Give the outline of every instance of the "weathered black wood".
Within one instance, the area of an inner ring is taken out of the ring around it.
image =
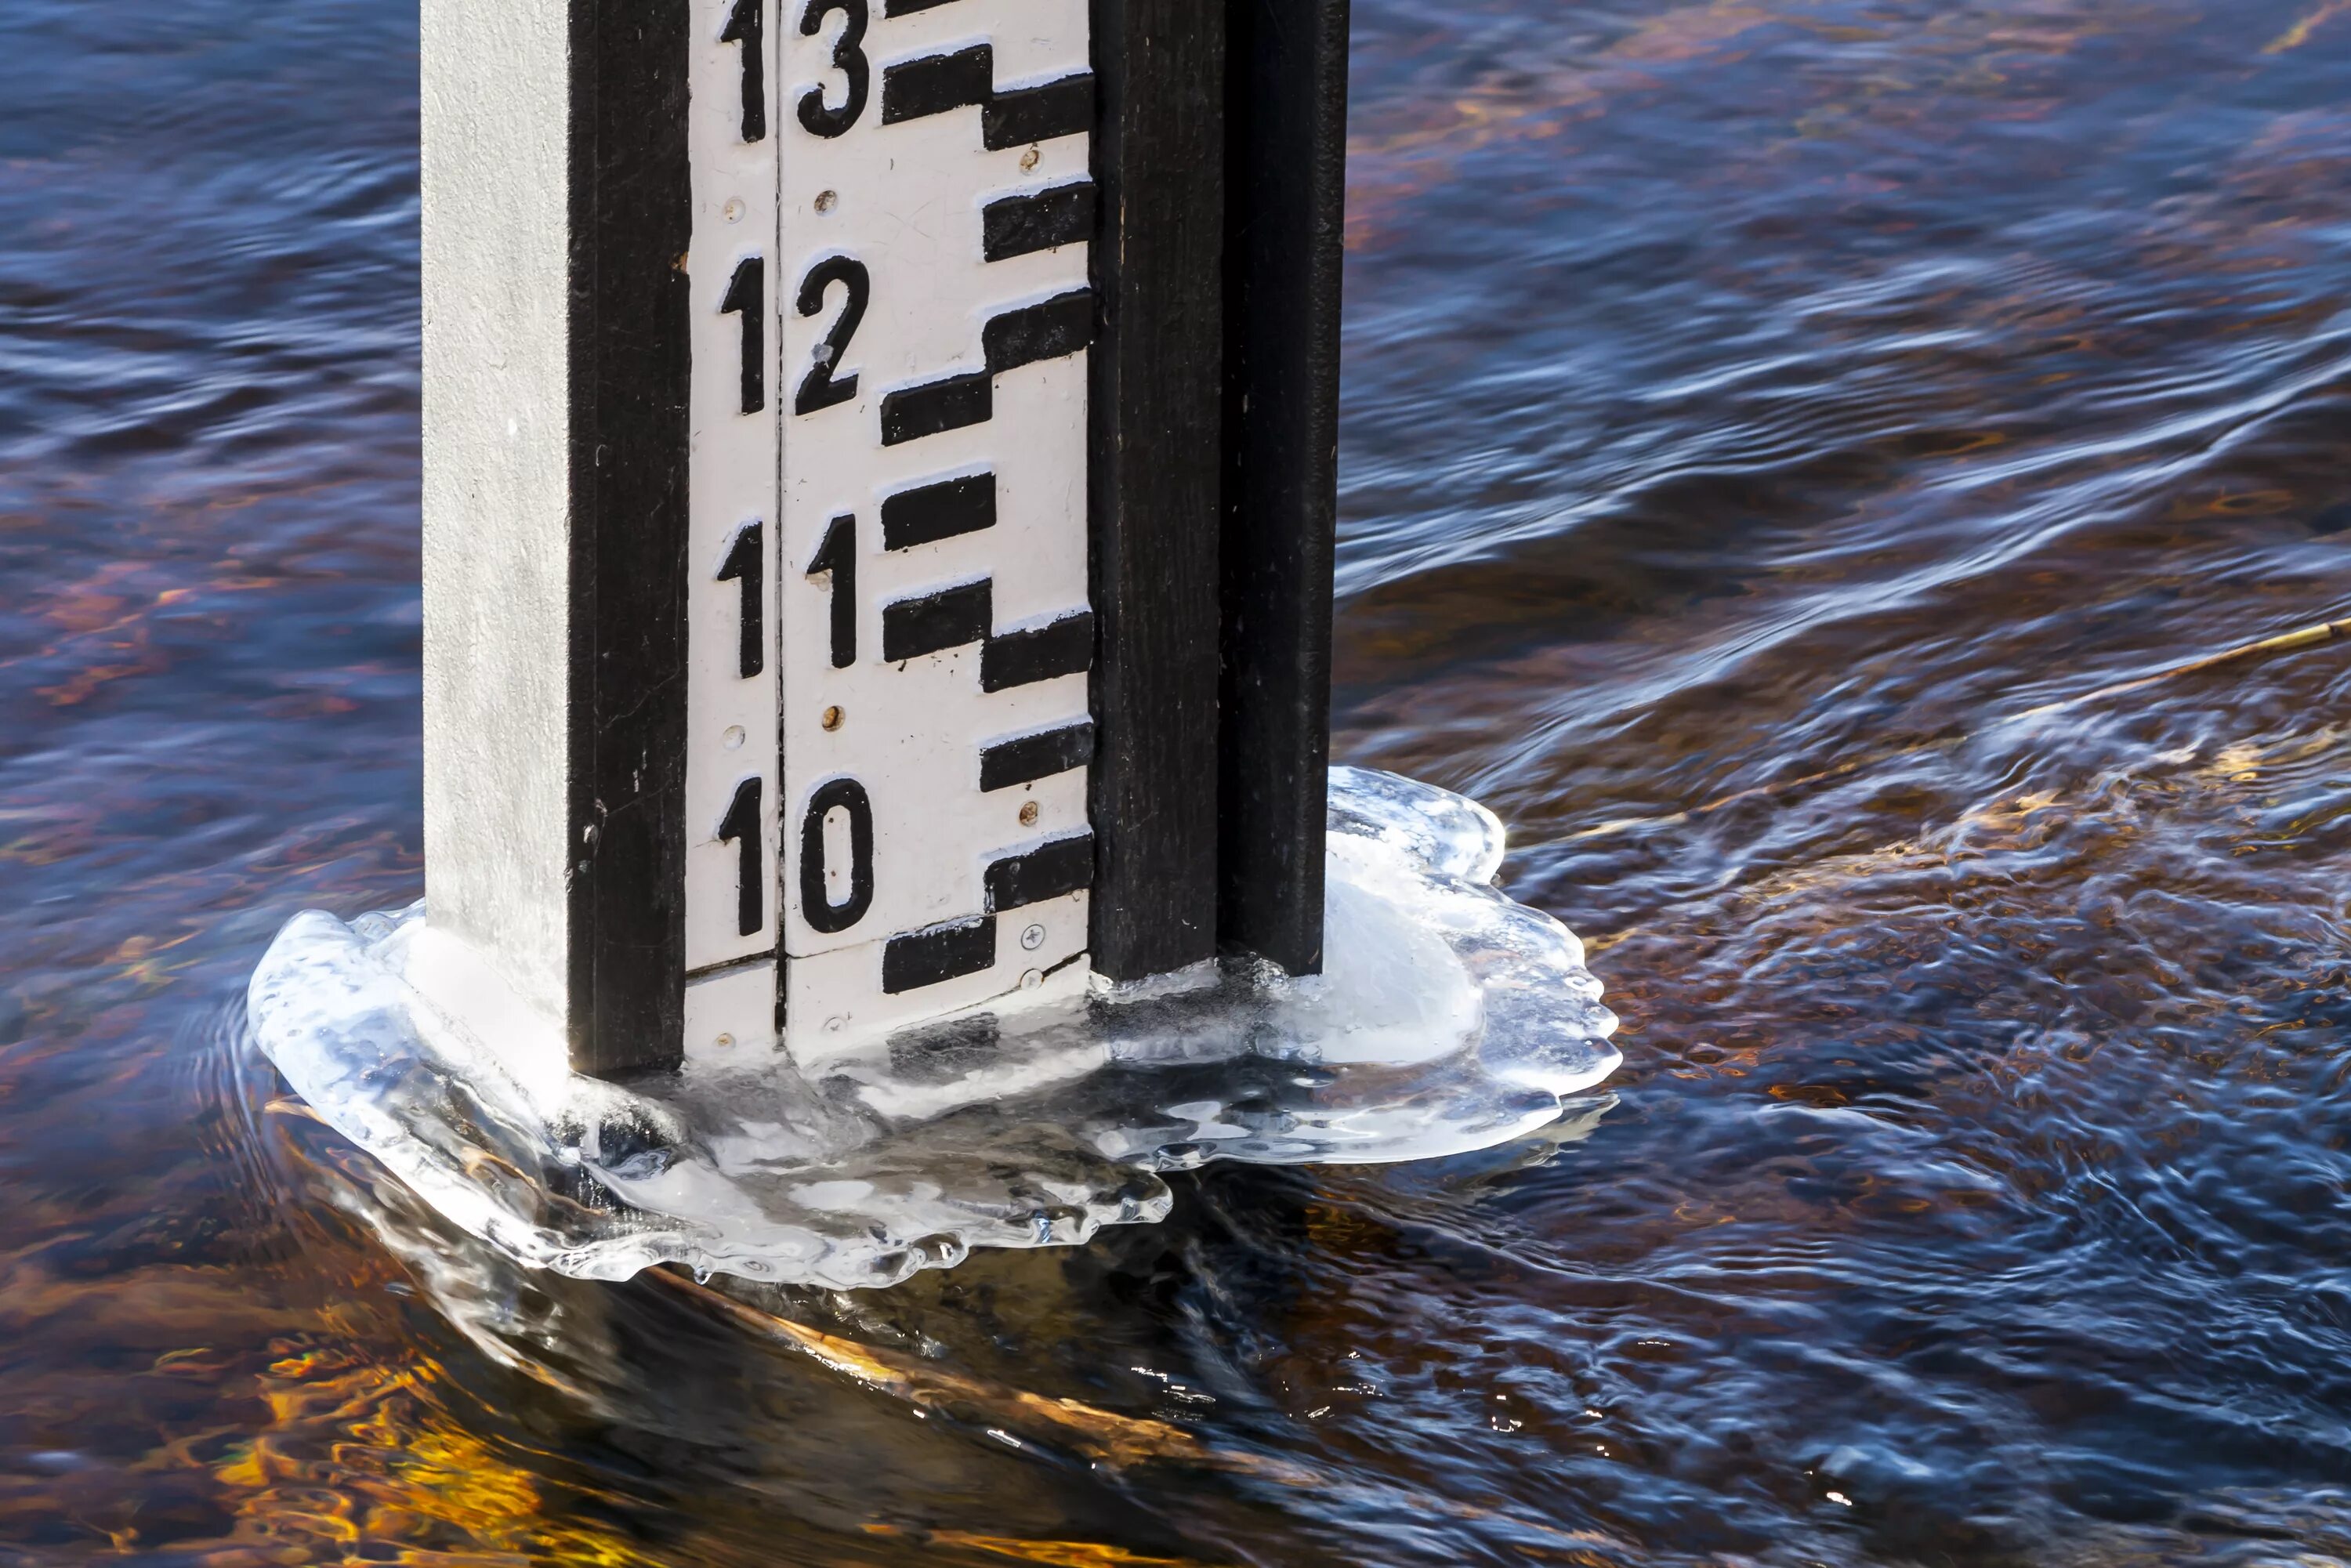
[[[986,641],[992,629],[993,582],[985,579],[884,605],[883,615],[883,657],[886,662],[898,663]]]
[[[983,348],[986,364],[993,375],[1077,353],[1088,348],[1095,337],[1095,308],[1089,290],[1075,290],[1039,303],[1003,312],[988,319],[983,326]]]
[[[809,562],[805,575],[812,579],[820,575],[830,579],[829,639],[831,664],[834,669],[847,669],[857,662],[858,590],[856,518],[852,513],[831,518],[815,556]]]
[[[922,57],[890,67],[883,73],[882,123],[893,124],[950,111],[957,108],[984,106],[993,99],[995,70],[992,46],[983,43],[947,55]]]
[[[1095,177],[1101,222],[1091,257],[1101,326],[1090,363],[1092,583],[1099,640],[1092,693],[1100,746],[1091,776],[1092,818],[1097,828],[1092,956],[1096,971],[1119,981],[1176,971],[1213,956],[1217,946],[1217,744],[1224,207],[1225,8],[1208,0],[1092,0]]]
[[[1228,99],[1226,450],[1222,565],[1223,642],[1219,935],[1225,946],[1252,951],[1298,974],[1322,969],[1347,92],[1349,0],[1230,0],[1232,69]]]
[[[1090,240],[1097,225],[1094,188],[1090,182],[1079,182],[1029,194],[1000,198],[983,208],[983,258],[991,263]]]
[[[687,0],[573,0],[569,108],[572,591],[569,716],[572,841],[577,852],[569,901],[574,1066],[600,1075],[675,1066],[683,1057],[686,603],[688,591],[689,282],[677,261],[689,248],[692,215],[686,98],[693,22]]]
[[[737,883],[738,932],[745,937],[756,936],[765,924],[766,879],[763,873],[762,835],[766,820],[763,807],[764,781],[755,778],[741,781],[727,813],[716,831],[719,841],[737,845],[739,860]]]
[[[995,692],[1087,672],[1092,667],[1096,647],[1095,617],[1089,612],[1079,612],[1040,625],[990,636],[983,651],[982,685],[984,691]]]
[[[933,483],[899,492],[883,499],[881,511],[884,549],[893,551],[908,549],[995,528],[998,519],[997,482],[993,471]]]
[[[1090,886],[1092,879],[1094,851],[1091,834],[1081,833],[1053,841],[1022,855],[1002,858],[990,864],[986,878],[987,913],[995,914],[1009,912],[1067,895]]]
[[[740,528],[716,580],[738,582],[741,589],[738,616],[738,673],[741,678],[751,679],[764,673],[766,653],[765,598],[766,557],[764,524],[756,518]]]
[[[998,92],[983,110],[983,141],[987,150],[996,151],[1084,133],[1096,114],[1095,86],[1092,76],[1076,76],[1030,88]]]
[[[884,948],[883,965],[884,994],[901,995],[986,970],[996,960],[997,922],[990,915],[891,937]]]
[[[875,825],[872,799],[864,787],[853,779],[835,778],[815,790],[801,818],[800,880],[804,918],[819,932],[832,936],[854,927],[871,908],[875,894]],[[846,816],[850,840],[849,897],[838,904],[831,899],[826,830],[827,818],[837,811]]]
[[[767,96],[765,79],[765,0],[736,0],[726,27],[720,33],[721,41],[740,45],[742,55],[740,75],[742,96],[741,139],[747,143],[761,141],[768,136]]]
[[[993,415],[993,373],[982,371],[963,374],[891,392],[883,396],[880,415],[883,445],[896,445],[990,421]]]
[[[995,743],[982,750],[980,789],[987,793],[1021,787],[1092,764],[1095,747],[1093,724],[1088,720]]]
[[[1093,86],[1091,77],[1078,76],[1028,88],[999,91],[995,87],[994,47],[983,43],[946,55],[922,57],[889,67],[883,74],[883,123],[899,123],[973,106],[982,109],[983,144],[991,152],[1084,132],[1093,113]]]

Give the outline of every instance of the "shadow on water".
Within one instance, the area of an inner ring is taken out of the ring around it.
[[[1186,1176],[1172,1220],[1062,1253],[987,1257],[889,1293],[710,1300],[677,1281],[598,1288],[513,1270],[447,1227],[290,1103],[227,1004],[293,910],[398,907],[419,893],[414,8],[370,0],[115,8],[21,0],[0,35],[0,1563],[2256,1563],[2351,1558],[2345,834],[2351,664],[2338,647],[2241,664],[2026,719],[2029,711],[2345,610],[2351,13],[2336,0],[1830,0],[1358,3],[1340,641],[1342,757],[1475,793],[1511,824],[1510,889],[1582,932],[1625,1025],[1625,1071],[1550,1143],[1419,1168]]]

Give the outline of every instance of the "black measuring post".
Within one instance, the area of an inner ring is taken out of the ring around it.
[[[1325,807],[1329,751],[1350,0],[1232,0],[1226,241],[1225,489],[1221,564],[1222,624],[1219,930],[1226,946],[1256,952],[1294,974],[1320,973],[1323,956]]]
[[[1226,28],[1219,5],[1200,0],[1093,0],[1098,115],[1094,159],[1101,219],[1092,262],[1104,323],[1092,373],[1092,573],[1099,637],[1092,696],[1099,746],[1091,785],[1098,857],[1093,911],[1093,965],[1111,980],[1137,980],[1205,962],[1217,955],[1219,518],[1223,413]]]
[[[1093,701],[1102,743],[1093,781],[1099,853],[1094,925],[1095,967],[1112,979],[1144,978],[1234,950],[1254,952],[1301,975],[1322,969],[1347,89],[1349,0],[1228,0],[1225,7],[1165,0],[1094,0],[1102,223],[1093,266],[1106,321],[1094,368],[1094,582],[1102,634]]]
[[[568,1021],[574,1066],[591,1074],[619,1073],[681,1058],[685,967],[684,904],[690,347],[690,280],[676,264],[691,244],[693,216],[686,112],[691,0],[571,0],[569,314],[572,628],[569,699],[572,840],[580,849],[570,883],[572,1008]]]
[[[1320,967],[1347,13],[1337,0],[424,0],[426,806],[429,927],[472,958],[415,977],[461,1013],[500,987],[559,1032],[576,1069],[606,1076],[789,1055],[809,1066],[964,1009],[1175,973],[1241,949],[1303,973]]]

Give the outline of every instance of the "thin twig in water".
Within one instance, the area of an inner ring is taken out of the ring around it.
[[[2278,55],[2296,49],[2306,44],[2317,28],[2330,19],[2351,9],[2351,0],[2327,0],[2315,10],[2301,19],[2284,34],[2265,47],[2263,53],[2269,55]]]
[[[2351,635],[2351,618],[2314,625],[2235,647],[2145,676],[2034,708],[1999,722],[2007,723],[2020,722],[2185,676],[2268,654],[2287,653],[2322,645]]]
[[[1994,727],[2028,721],[2185,676],[2269,655],[2299,651],[2351,638],[2351,617],[2313,625],[2234,647],[2147,675],[2051,703],[1993,721]],[[1752,799],[1776,796],[1799,788],[1839,778],[1904,758],[1949,749],[1969,737],[1963,735],[1906,747],[1843,763],[1802,777],[1751,787],[1684,810],[1656,816],[1614,819],[1541,844],[1560,845],[1616,836],[1635,830],[1682,824]]]

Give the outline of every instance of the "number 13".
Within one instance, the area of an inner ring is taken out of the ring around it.
[[[825,17],[838,11],[847,22],[832,53],[831,64],[847,80],[846,99],[837,110],[828,106],[823,87],[812,89],[799,100],[798,114],[802,126],[811,133],[828,139],[842,136],[856,124],[870,99],[871,65],[861,48],[870,25],[869,0],[810,0],[800,23],[801,35],[813,38],[820,34]]]

